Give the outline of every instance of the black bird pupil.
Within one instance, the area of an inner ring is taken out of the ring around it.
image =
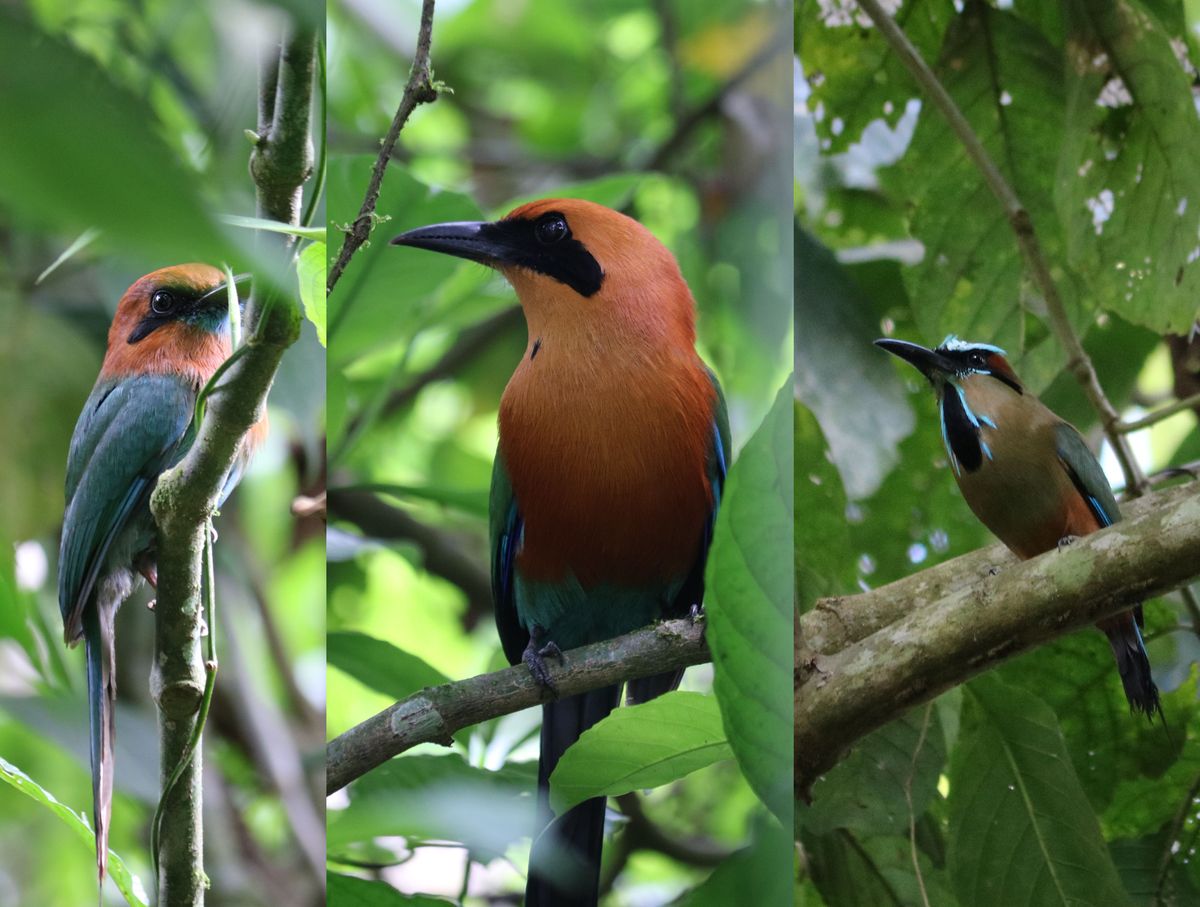
[[[536,235],[538,240],[544,244],[554,243],[565,237],[568,231],[565,220],[558,216],[554,216],[539,222],[536,226]]]
[[[164,312],[170,308],[172,301],[171,295],[165,291],[158,291],[153,294],[151,302],[153,309],[159,312]]]

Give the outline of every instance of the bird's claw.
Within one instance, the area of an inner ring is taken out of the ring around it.
[[[1071,546],[1080,537],[1068,534],[1059,539],[1057,543],[1057,547],[1060,551]]]
[[[557,696],[557,688],[552,679],[546,663],[546,658],[554,658],[563,663],[563,653],[556,643],[548,640],[543,643],[544,631],[539,626],[535,625],[530,628],[529,641],[522,655],[522,659],[536,683],[542,688]]]
[[[692,603],[689,608],[688,615],[690,621],[694,624],[701,622],[706,618],[702,603]]]

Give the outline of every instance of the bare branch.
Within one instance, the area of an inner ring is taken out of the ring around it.
[[[330,741],[326,749],[327,793],[333,793],[382,763],[421,743],[436,742],[448,745],[454,733],[468,726],[544,703],[546,694],[523,664],[496,672],[423,690],[395,704]],[[623,636],[566,652],[564,666],[549,662],[551,677],[559,696],[569,696],[617,683],[709,661],[711,656],[704,638],[704,625],[685,618],[660,623]]]
[[[383,176],[400,133],[413,111],[421,104],[435,102],[438,94],[431,80],[430,53],[435,0],[424,0],[423,4],[416,49],[409,78],[390,128],[382,143],[360,211],[346,235],[336,260],[327,277],[327,296],[331,293],[351,258],[369,237],[375,222],[375,208],[379,197]]]
[[[922,572],[939,578],[917,583],[919,575],[834,604],[824,603],[801,619],[801,640],[797,648],[795,707],[796,785],[801,795],[806,797],[814,780],[838,762],[855,741],[908,710],[1006,659],[1187,583],[1200,569],[1200,489],[1189,483],[1138,502],[1137,515],[1077,541],[1071,547],[1006,567],[994,576],[978,574],[991,548]],[[960,580],[950,578],[963,561],[977,568]],[[834,624],[843,609],[854,614],[840,632]],[[814,613],[818,634],[809,636]],[[940,591],[932,598],[921,593],[932,588]]]

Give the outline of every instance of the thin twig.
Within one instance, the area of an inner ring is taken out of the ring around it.
[[[1200,406],[1200,392],[1154,411],[1142,418],[1131,422],[1121,422],[1116,426],[1116,430],[1121,433],[1131,433],[1151,426],[1181,412]]]
[[[409,78],[390,128],[380,148],[360,211],[347,232],[335,263],[330,269],[327,281],[327,296],[331,293],[351,258],[369,237],[375,222],[375,208],[379,197],[383,176],[400,132],[417,105],[435,102],[438,94],[432,82],[430,66],[430,51],[435,0],[423,0],[416,50]]]
[[[327,794],[335,792],[387,760],[419,744],[433,742],[449,745],[453,733],[481,722],[544,703],[547,694],[523,664],[503,670],[422,690],[400,701],[330,741],[326,748]],[[564,665],[549,664],[550,676],[559,697],[566,697],[618,683],[709,661],[711,656],[704,638],[704,625],[686,618],[663,622],[613,639],[565,652]]]
[[[1124,435],[1119,430],[1119,414],[1105,395],[1094,368],[1071,324],[1028,212],[987,151],[973,129],[940,81],[905,34],[877,0],[859,0],[860,7],[869,16],[898,57],[943,115],[1002,207],[1016,237],[1027,267],[1044,300],[1053,330],[1068,357],[1067,366],[1100,416],[1103,429],[1119,462],[1132,495],[1139,496],[1147,489],[1146,481]]]

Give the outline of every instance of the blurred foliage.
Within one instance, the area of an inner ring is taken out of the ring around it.
[[[433,25],[433,75],[447,89],[408,121],[382,186],[373,240],[356,255],[329,300],[330,455],[334,486],[367,486],[396,509],[396,528],[381,542],[338,513],[330,527],[328,733],[333,736],[438,677],[460,678],[505,666],[490,611],[485,514],[500,395],[525,346],[525,329],[509,285],[481,265],[389,246],[387,240],[406,229],[436,222],[492,218],[533,197],[581,197],[623,210],[644,223],[675,253],[698,304],[699,350],[724,383],[737,450],[755,433],[788,373],[791,216],[778,190],[788,179],[786,5],[758,0],[586,3],[581,0],[439,0]],[[373,771],[330,800],[331,903],[392,902],[378,889],[346,882],[365,867],[403,893],[459,898],[469,905],[514,898],[524,885],[540,716],[533,709],[462,731],[451,751],[426,745]],[[688,904],[719,904],[736,885],[770,905],[788,893],[790,851],[737,764],[726,756],[708,765],[683,753],[643,801],[643,815],[612,816],[603,879],[606,905],[664,904],[690,889]],[[331,233],[357,216],[375,155],[400,99],[415,44],[420,3],[346,0],[329,5],[329,217]],[[675,859],[638,843],[645,822],[670,837],[728,857],[714,873],[711,859]],[[769,486],[778,498],[790,465],[789,447],[771,454],[775,433],[744,484]],[[755,553],[787,564],[787,524]],[[690,669],[684,689],[711,698],[712,668]],[[789,742],[787,709],[761,728],[781,749]],[[789,639],[790,614],[775,615],[770,645]],[[603,785],[597,772],[578,765],[570,784]],[[728,698],[720,696],[723,732],[732,738]],[[626,754],[649,763],[648,748],[634,748],[626,734]],[[619,718],[653,731],[635,709]],[[741,601],[731,576],[731,608]]]
[[[0,510],[0,697],[0,754],[62,805],[92,822],[83,650],[63,648],[54,581],[68,444],[78,414],[99,369],[110,321],[120,295],[139,275],[168,264],[199,260],[250,270],[257,258],[253,233],[225,225],[223,216],[255,213],[244,129],[254,127],[258,52],[269,50],[286,20],[284,8],[239,2],[199,5],[167,0],[117,4],[103,0],[32,0],[25,9],[8,5],[0,14],[0,38],[6,63],[0,76],[0,116],[5,122],[0,188],[0,375],[10,393],[0,412]],[[205,750],[206,864],[212,904],[322,903],[321,768],[324,663],[324,547],[320,521],[292,517],[292,500],[323,485],[324,356],[311,327],[285,358],[270,399],[271,437],[217,523],[221,538],[216,547],[221,666]],[[143,593],[122,611],[117,632],[119,690],[116,781],[111,845],[145,891],[153,891],[146,834],[158,795],[156,715],[148,684],[153,650],[153,622]],[[96,885],[92,845],[41,803],[0,784],[0,904],[93,903]],[[315,20],[315,4],[296,2],[285,7]],[[108,884],[102,902],[120,903],[120,894]],[[68,249],[71,254],[38,279]]]
[[[796,12],[797,363],[798,381],[796,550],[803,608],[821,596],[875,587],[992,542],[958,494],[939,435],[933,396],[916,371],[880,356],[869,344],[885,334],[935,345],[947,333],[1008,348],[1017,370],[1053,409],[1098,443],[1097,415],[1068,373],[1002,211],[939,114],[921,102],[916,86],[867,19],[847,4],[808,1]],[[1194,663],[1200,648],[1179,595],[1146,603],[1146,636],[1168,728],[1130,716],[1107,643],[1099,633],[1085,631],[1030,652],[875,732],[813,787],[814,803],[796,814],[805,871],[800,900],[805,905],[1188,904],[1197,902],[1195,795],[1200,787],[1200,733]],[[1195,6],[1136,0],[1058,4],[919,1],[904,4],[896,18],[942,80],[1028,209],[1072,318],[1110,399],[1128,420],[1190,391],[1175,375],[1195,371],[1194,358],[1168,350],[1164,331],[1186,332],[1196,314],[1197,170],[1175,165],[1197,136]],[[1195,411],[1185,411],[1129,438],[1148,473],[1195,459],[1200,440]],[[1123,479],[1104,448],[1100,458],[1115,485]],[[824,526],[829,508],[845,514],[844,526]]]

